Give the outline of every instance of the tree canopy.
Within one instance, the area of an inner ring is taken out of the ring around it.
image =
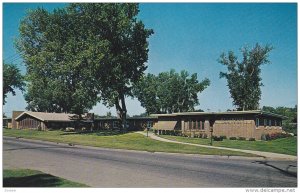
[[[128,3],[111,3],[107,4],[99,3],[73,3],[64,8],[55,10],[51,13],[42,8],[30,11],[22,21],[19,29],[20,33],[20,37],[17,44],[18,49],[22,55],[27,68],[27,79],[29,83],[26,95],[26,99],[29,109],[40,111],[70,112],[80,114],[92,108],[101,99],[107,106],[111,106],[115,105],[119,116],[123,122],[126,117],[126,111],[125,96],[131,96],[132,85],[140,78],[147,67],[145,63],[148,58],[148,44],[147,39],[154,31],[146,29],[143,23],[136,18],[139,11],[138,4]]]
[[[97,83],[93,76],[91,68],[94,63],[89,63],[86,54],[91,52],[97,42],[90,44],[91,40],[87,40],[87,36],[78,19],[75,15],[68,13],[66,9],[57,9],[50,13],[41,7],[35,10],[31,10],[21,22],[19,29],[20,33],[20,37],[17,42],[17,48],[22,56],[27,69],[26,79],[28,82],[27,92],[25,94],[25,99],[28,104],[27,109],[34,111],[63,112],[68,112],[81,114],[92,108],[96,103],[98,99],[95,83]],[[92,53],[99,57],[99,50]]]
[[[284,107],[282,106],[274,108],[274,107],[267,106],[263,106],[262,109],[263,111],[270,112],[285,116],[288,118],[286,119],[284,119],[283,122],[282,127],[283,125],[283,129],[289,132],[297,133],[297,105],[294,105],[296,106],[292,108],[288,107]]]
[[[146,110],[147,114],[154,113],[169,113],[180,112],[195,111],[194,107],[199,104],[198,96],[197,95],[210,85],[210,81],[206,78],[200,82],[197,79],[197,74],[195,73],[189,77],[189,73],[183,69],[180,73],[176,73],[173,69],[168,72],[164,72],[160,73],[156,76],[150,73],[145,76],[135,85],[134,90],[134,94],[138,99]]]
[[[233,100],[233,105],[237,106],[237,110],[252,110],[259,109],[259,103],[261,96],[261,91],[260,87],[264,85],[262,84],[261,71],[261,65],[266,64],[271,62],[268,60],[269,52],[274,48],[268,45],[262,46],[256,44],[254,48],[250,49],[247,46],[241,49],[243,59],[239,62],[236,55],[231,51],[228,52],[228,54],[222,53],[218,61],[220,63],[227,67],[227,72],[220,72],[220,78],[226,78],[230,93]]]
[[[3,104],[7,103],[6,102],[6,98],[8,93],[12,93],[12,95],[16,96],[15,89],[20,89],[18,90],[24,91],[24,90],[25,85],[24,78],[17,66],[13,64],[6,64],[4,61],[3,64]]]

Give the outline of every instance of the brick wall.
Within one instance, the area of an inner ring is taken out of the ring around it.
[[[218,136],[227,136],[228,138],[231,137],[240,137],[251,138],[255,137],[255,124],[254,120],[217,120],[214,125],[213,130],[213,135]]]

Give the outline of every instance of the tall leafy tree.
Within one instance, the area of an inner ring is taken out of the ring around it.
[[[57,9],[50,13],[43,9],[32,10],[21,23],[20,28],[20,37],[17,46],[22,55],[27,66],[28,71],[27,76],[29,83],[29,89],[26,96],[30,108],[36,110],[62,111],[80,114],[92,108],[100,99],[108,106],[116,106],[121,122],[125,125],[127,111],[125,101],[125,96],[131,96],[132,85],[142,76],[144,71],[147,67],[145,63],[148,58],[148,44],[147,39],[154,31],[146,29],[142,22],[136,19],[139,11],[138,4],[118,3],[94,3],[90,4],[84,3],[75,3],[70,5],[63,9]]]
[[[147,40],[153,32],[152,28],[147,30],[142,22],[136,18],[139,11],[139,4],[117,3],[109,4],[72,4],[69,8],[70,12],[78,16],[80,20],[84,21],[81,25],[87,25],[87,29],[86,33],[92,34],[93,36],[97,37],[106,44],[106,51],[102,58],[96,66],[94,66],[95,72],[95,77],[99,82],[99,87],[98,89],[104,104],[110,107],[115,106],[117,111],[117,115],[121,119],[123,130],[125,126],[127,110],[125,100],[126,96],[132,96],[132,87],[142,76],[147,67],[145,62],[148,60],[148,44]]]
[[[237,110],[253,110],[259,108],[259,103],[261,96],[261,91],[260,87],[264,85],[262,84],[261,71],[261,65],[265,64],[270,63],[269,59],[269,53],[274,47],[267,45],[263,46],[256,44],[254,48],[250,49],[247,47],[242,48],[241,50],[243,58],[242,61],[238,61],[238,59],[234,52],[230,51],[229,50],[228,54],[222,53],[218,61],[220,63],[227,67],[227,72],[220,72],[220,78],[224,78],[227,79],[227,85],[229,88],[230,93],[233,100],[233,105],[237,106]]]
[[[135,85],[134,92],[135,95],[141,103],[141,104],[146,110],[147,114],[154,113],[169,113],[180,112],[195,111],[194,107],[199,104],[198,96],[197,95],[201,92],[208,86],[209,86],[210,82],[207,78],[200,82],[197,79],[197,74],[195,73],[190,76],[188,72],[184,70],[177,74],[173,69],[168,72],[164,72],[160,73],[156,76],[152,74],[148,74],[145,76]]]
[[[28,90],[24,97],[28,104],[27,109],[35,111],[62,112],[68,112],[75,113],[80,115],[92,108],[96,103],[98,99],[96,88],[97,81],[93,77],[93,73],[88,58],[86,55],[97,43],[90,44],[79,20],[73,15],[69,13],[64,9],[56,9],[52,14],[41,8],[28,12],[26,17],[22,20],[19,28],[20,36],[17,43],[17,47],[23,58],[27,68],[26,80],[28,81]],[[92,52],[99,58],[99,50]]]
[[[20,89],[18,90],[24,91],[25,84],[23,75],[21,73],[17,66],[13,64],[9,64],[3,63],[3,104],[7,103],[6,102],[6,98],[8,93],[12,93],[12,95],[16,96],[15,89]]]

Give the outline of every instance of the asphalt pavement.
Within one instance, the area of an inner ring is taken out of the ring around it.
[[[259,158],[224,157],[180,154],[156,153],[147,152],[78,146],[71,146],[67,144],[61,144],[23,139],[3,137],[3,168],[23,168],[39,170],[44,172],[70,180],[86,184],[92,187],[141,187],[145,188],[150,187],[226,187],[297,187],[297,161],[278,161]]]

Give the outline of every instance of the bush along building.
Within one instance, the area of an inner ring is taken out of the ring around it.
[[[265,135],[275,134],[278,133],[282,133],[282,120],[286,118],[286,117],[277,114],[265,112],[260,110],[254,110],[252,111],[241,111],[219,112],[191,112],[183,113],[161,114],[153,114],[150,116],[158,117],[158,121],[154,128],[156,134],[175,134],[187,136],[192,137],[200,137],[204,138],[212,136],[211,135],[220,137],[221,136],[231,137],[260,140]]]

